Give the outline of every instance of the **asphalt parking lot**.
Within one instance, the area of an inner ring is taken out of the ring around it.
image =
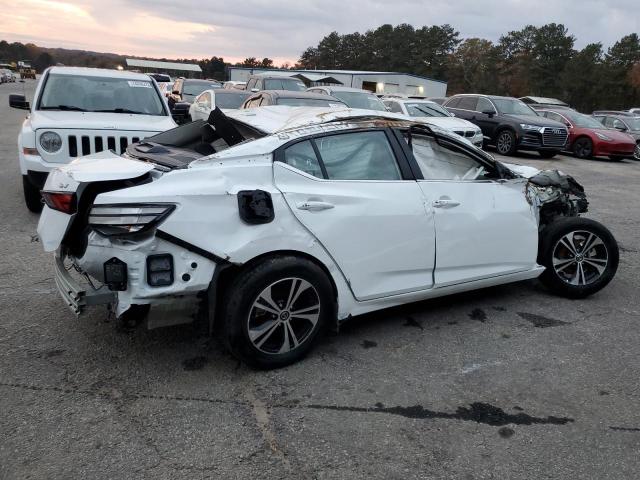
[[[28,212],[23,202],[15,141],[25,112],[8,109],[8,93],[22,90],[23,84],[0,84],[0,242],[3,246],[0,267],[0,479],[142,479],[254,478],[515,479],[636,479],[640,468],[640,385],[640,306],[637,295],[640,284],[640,162],[580,161],[564,155],[545,162],[533,153],[508,161],[562,170],[575,176],[586,188],[590,202],[589,216],[609,226],[621,245],[619,273],[607,289],[586,300],[568,300],[551,296],[535,281],[503,286],[388,310],[352,320],[337,336],[327,336],[304,362],[271,372],[252,371],[229,356],[216,340],[198,336],[190,326],[152,331],[121,332],[100,308],[77,320],[60,299],[53,283],[52,256],[43,252],[36,233],[37,216]],[[26,81],[27,93],[34,91],[35,81]]]

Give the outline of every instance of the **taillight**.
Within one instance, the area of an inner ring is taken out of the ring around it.
[[[76,212],[76,204],[75,193],[61,192],[51,192],[43,191],[42,194],[44,201],[49,208],[60,211],[67,214],[72,214]]]

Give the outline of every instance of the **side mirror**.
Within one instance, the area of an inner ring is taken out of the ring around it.
[[[627,127],[623,126],[616,126],[618,127],[613,127],[617,130],[621,132],[626,132],[628,130]]]
[[[189,110],[190,104],[183,102],[179,102],[174,104],[171,114],[173,118],[176,123],[181,124],[186,120],[188,113],[189,115]]]
[[[29,110],[30,106],[24,95],[18,94],[9,94],[9,106],[18,109]]]
[[[486,115],[490,118],[493,118],[496,112],[494,110],[490,110],[488,109],[481,112]]]

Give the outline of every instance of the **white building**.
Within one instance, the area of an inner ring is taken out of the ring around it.
[[[445,97],[447,89],[446,82],[406,73],[338,70],[292,70],[240,67],[229,67],[229,79],[233,81],[246,81],[250,75],[259,74],[294,76],[301,79],[309,86],[332,84],[336,83],[355,88],[360,88],[381,94],[397,93],[433,97]]]

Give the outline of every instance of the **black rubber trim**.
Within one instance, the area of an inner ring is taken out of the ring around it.
[[[170,234],[158,229],[156,232],[156,237],[166,241],[197,254],[214,262],[218,264],[226,264],[230,263],[228,260],[218,256],[197,246],[183,240]]]

